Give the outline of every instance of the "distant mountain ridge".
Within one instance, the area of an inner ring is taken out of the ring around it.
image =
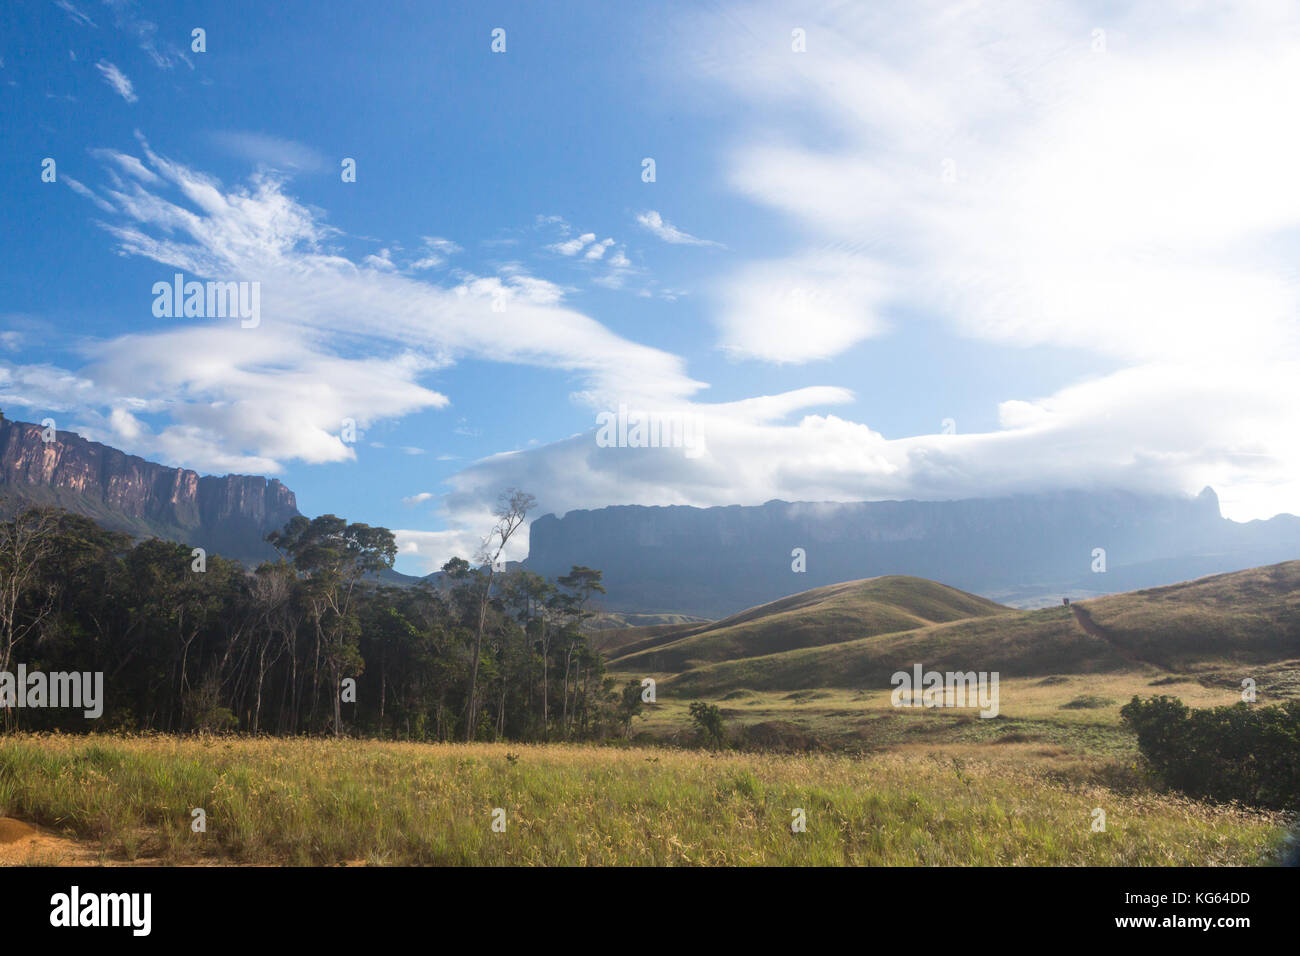
[[[1300,558],[1300,519],[1287,515],[1242,524],[1222,517],[1216,494],[1208,487],[1197,497],[1117,491],[1061,491],[981,499],[840,503],[787,503],[709,508],[622,506],[538,517],[530,526],[529,570],[548,575],[566,572],[574,562],[602,569],[607,590],[601,606],[611,612],[671,612],[718,618],[815,587],[883,575],[908,575],[931,579],[1002,603],[1034,606],[1164,584]],[[1105,550],[1106,572],[1092,572],[1096,548]],[[796,547],[806,554],[806,572],[792,571]]]
[[[1288,514],[1242,524],[1221,517],[1217,496],[1208,487],[1197,497],[1109,491],[1063,491],[984,499],[834,503],[788,503],[710,508],[619,506],[533,520],[526,568],[549,577],[566,574],[575,563],[603,570],[606,589],[598,609],[618,615],[672,615],[716,619],[817,587],[885,575],[907,575],[934,580],[1001,603],[1029,607],[1155,586],[1300,558],[1300,519]],[[138,537],[154,536],[193,545],[252,564],[275,555],[264,536],[299,514],[294,494],[277,479],[243,475],[201,476],[193,470],[164,466],[62,430],[43,442],[41,426],[0,417],[0,493],[6,513],[27,503],[61,507]],[[1095,548],[1106,549],[1106,573],[1090,573]],[[409,585],[420,579],[390,571],[382,575],[386,584]],[[793,549],[805,553],[806,572],[793,573]]]
[[[274,551],[264,540],[265,535],[299,514],[294,493],[276,479],[245,475],[201,476],[195,471],[161,465],[66,431],[57,431],[52,442],[43,441],[41,426],[0,417],[0,490],[7,512],[25,503],[59,507],[91,517],[104,526],[142,537],[155,536],[205,548],[209,552],[253,563],[274,556]]]

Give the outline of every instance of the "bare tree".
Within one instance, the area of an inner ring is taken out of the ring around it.
[[[9,521],[0,522],[0,672],[8,672],[16,646],[40,627],[45,618],[52,613],[55,605],[55,589],[42,580],[42,566],[53,551],[58,523],[54,512],[48,509],[28,508]],[[5,727],[12,728],[16,719],[16,712],[5,709]]]
[[[474,740],[478,710],[477,701],[477,683],[483,637],[494,574],[510,538],[523,523],[527,513],[536,503],[535,496],[513,488],[501,493],[493,513],[498,520],[480,548],[475,560],[487,567],[486,579],[480,595],[479,612],[473,654],[467,706],[466,741]]]
[[[19,513],[11,520],[0,524],[0,671],[8,671],[16,645],[37,628],[53,609],[53,591],[42,587],[40,567],[53,551],[57,520],[54,512],[47,509],[29,508]],[[34,604],[24,608],[23,603],[34,599]]]

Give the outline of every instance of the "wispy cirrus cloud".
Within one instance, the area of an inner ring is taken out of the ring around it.
[[[63,10],[73,22],[83,26],[87,26],[93,28],[97,26],[91,18],[76,6],[68,0],[56,0],[56,6]]]
[[[105,0],[105,4],[114,12],[114,26],[133,37],[139,49],[160,69],[170,70],[182,62],[193,69],[193,64],[186,52],[169,40],[160,38],[157,24],[138,15],[135,0]]]
[[[286,172],[301,171],[316,172],[326,167],[327,161],[320,152],[309,146],[284,137],[244,130],[225,130],[208,133],[209,138],[220,148],[230,154],[246,159],[261,167],[266,167]]]
[[[684,232],[663,219],[660,213],[654,210],[649,210],[636,216],[636,222],[663,241],[672,244],[676,244],[700,246],[722,246],[718,242],[699,238]]]
[[[287,459],[314,462],[349,460],[356,454],[339,432],[348,417],[364,428],[374,421],[447,405],[449,398],[420,384],[422,378],[463,358],[539,366],[571,373],[580,382],[579,400],[597,402],[615,390],[679,400],[702,387],[686,376],[680,358],[624,339],[564,304],[564,288],[508,263],[494,276],[461,271],[444,283],[427,282],[390,267],[393,259],[380,255],[353,262],[338,246],[339,233],[287,192],[285,179],[264,169],[234,188],[154,153],[143,140],[141,157],[106,150],[94,154],[109,166],[107,181],[94,190],[78,181],[73,189],[114,213],[102,223],[122,253],[158,262],[164,282],[179,270],[194,278],[258,282],[263,319],[255,330],[208,320],[163,320],[134,333],[84,346],[87,364],[75,371],[9,366],[1,393],[7,400],[44,407],[75,407],[98,438],[195,467],[227,467],[275,473]],[[434,238],[429,246],[449,253],[455,244]]]
[[[102,59],[95,64],[97,69],[111,88],[117,93],[128,103],[135,103],[139,99],[134,92],[133,85],[129,78],[114,64]]]

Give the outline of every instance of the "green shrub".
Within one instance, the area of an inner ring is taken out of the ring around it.
[[[1137,735],[1139,747],[1149,766],[1170,786],[1193,797],[1245,803],[1273,809],[1300,809],[1300,700],[1267,707],[1253,707],[1245,703],[1193,711],[1177,698],[1161,696],[1143,700],[1136,697],[1121,709],[1121,717]]]
[[[722,714],[718,706],[700,701],[695,701],[690,704],[689,713],[699,733],[704,742],[714,747],[721,747],[725,742],[726,737]]]

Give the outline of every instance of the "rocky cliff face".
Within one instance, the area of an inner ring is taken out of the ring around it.
[[[142,536],[153,535],[203,547],[210,552],[254,562],[274,555],[263,539],[266,533],[281,526],[298,513],[294,494],[277,480],[254,476],[201,476],[190,470],[167,467],[61,430],[51,442],[44,442],[41,426],[0,418],[0,494],[8,498],[7,511],[24,502],[57,506],[92,517],[104,526]]]
[[[683,613],[718,617],[816,586],[885,574],[914,574],[1003,601],[1026,606],[1150,586],[1300,557],[1300,519],[1289,516],[1242,524],[1223,519],[1213,490],[1194,497],[1075,491],[952,501],[890,501],[841,504],[772,502],[756,507],[615,507],[539,518],[531,524],[528,568],[547,575],[566,572],[573,563],[602,569],[608,591],[603,603],[609,610]],[[793,571],[796,549],[803,549],[805,572]],[[1094,571],[1097,548],[1105,550],[1105,571]]]

